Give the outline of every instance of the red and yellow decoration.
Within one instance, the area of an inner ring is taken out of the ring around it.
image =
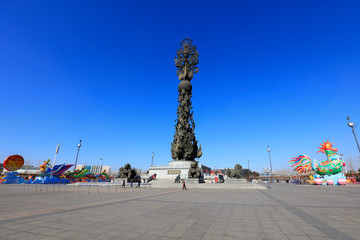
[[[3,163],[4,168],[9,171],[15,171],[21,168],[24,164],[24,158],[22,156],[18,155],[12,155],[8,157],[7,157]]]

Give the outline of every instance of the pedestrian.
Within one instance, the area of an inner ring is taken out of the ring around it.
[[[186,184],[184,180],[183,183],[182,190],[186,190]]]
[[[138,186],[136,187],[140,188],[141,179],[140,181],[139,179]]]
[[[131,187],[133,187],[133,180],[131,180]]]
[[[123,181],[122,188],[125,188],[125,178]]]

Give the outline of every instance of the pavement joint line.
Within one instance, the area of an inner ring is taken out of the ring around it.
[[[283,231],[280,225],[279,225],[277,221],[276,222],[273,216],[267,209],[265,205],[263,205],[264,210],[267,214],[272,220],[272,222],[276,224],[276,225],[280,230],[279,232],[288,239],[289,239],[286,235],[285,231],[284,233]],[[304,235],[305,235],[310,238],[305,232]],[[272,207],[276,207],[275,205],[271,205]],[[295,226],[297,227],[296,224]],[[299,230],[301,231],[300,228]]]
[[[274,201],[303,220],[310,225],[316,228],[323,233],[330,239],[339,240],[337,239],[346,240],[356,240],[356,239],[336,229],[330,225],[324,222],[319,219],[314,217],[307,213],[294,206],[291,206],[285,202],[282,201],[269,193],[268,193],[264,191],[260,191],[262,194]]]
[[[11,215],[11,217],[6,218],[6,214],[4,217],[0,217],[0,224],[5,223],[10,221],[14,221],[26,218],[34,217],[38,217],[50,215],[56,213],[62,213],[72,211],[90,209],[88,208],[100,207],[119,203],[123,202],[127,202],[135,200],[142,200],[151,197],[170,194],[176,192],[180,192],[177,190],[172,189],[172,191],[168,191],[163,193],[155,193],[151,195],[140,197],[136,197],[124,199],[118,199],[105,202],[98,203],[92,204],[86,204],[84,207],[84,204],[81,204],[81,208],[79,205],[59,208],[46,209],[42,210],[38,210],[25,213],[15,213]]]

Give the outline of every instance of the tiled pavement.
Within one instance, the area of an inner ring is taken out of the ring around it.
[[[68,187],[67,192],[63,192],[64,189],[51,186],[47,189],[43,186],[42,191],[35,191],[34,185],[28,190],[22,185],[0,185],[0,239],[22,239],[26,240],[37,239],[80,239],[144,239],[148,240],[157,239],[161,240],[188,239],[202,239],[206,240],[219,239],[272,239],[276,240],[287,239],[316,239],[320,240],[331,239],[360,239],[360,186],[317,186],[278,184],[273,184],[272,189],[242,189],[230,190],[208,189],[191,189],[184,192],[177,188],[161,189],[148,188],[118,189],[117,195],[114,189],[107,189],[101,188],[98,195],[96,189],[90,190],[86,187],[74,188]]]

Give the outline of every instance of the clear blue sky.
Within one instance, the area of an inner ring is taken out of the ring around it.
[[[155,152],[154,164],[165,165],[171,160],[170,145],[173,139],[177,104],[177,79],[174,59],[181,40],[186,37],[192,38],[199,51],[199,72],[193,79],[193,105],[196,137],[202,145],[203,153],[200,163],[213,167],[233,167],[237,162],[246,167],[249,156],[251,169],[259,171],[270,164],[265,146],[270,145],[274,170],[288,167],[287,160],[300,154],[306,154],[318,160],[324,160],[326,155],[316,152],[320,142],[330,139],[345,157],[354,159],[357,165],[359,155],[351,129],[347,125],[346,117],[350,115],[352,120],[360,126],[360,1],[355,1],[116,1],[0,1],[0,158],[17,153],[35,165],[49,158],[53,160],[56,144],[62,144],[57,159],[58,163],[74,163],[79,139],[83,139],[78,164],[99,164],[102,157],[103,164],[118,168],[128,162],[137,168],[146,169],[151,165],[151,152]],[[355,129],[360,137],[360,128]]]

